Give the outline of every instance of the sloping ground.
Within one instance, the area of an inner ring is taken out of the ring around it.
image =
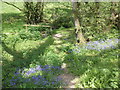
[[[63,82],[63,84],[66,85],[62,87],[65,88],[77,88],[75,86],[79,81],[79,77],[75,76],[72,74],[68,72],[67,68],[65,63],[63,63],[62,67],[61,65],[62,69],[63,67],[64,73],[58,76],[61,78],[62,78]]]

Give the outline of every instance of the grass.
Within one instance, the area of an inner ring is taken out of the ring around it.
[[[74,45],[75,38],[73,28],[60,28],[53,31],[53,35],[49,35],[49,33],[46,37],[42,37],[42,35],[37,31],[31,31],[25,32],[25,28],[22,25],[24,24],[23,19],[23,15],[19,11],[12,7],[4,4],[2,5],[5,6],[2,13],[3,21],[2,26],[3,24],[3,33],[15,33],[13,34],[7,34],[6,39],[2,38],[5,43],[6,47],[7,48],[2,50],[2,65],[3,83],[3,87],[7,88],[11,87],[16,88],[14,87],[23,88],[43,87],[50,88],[58,88],[62,87],[61,81],[57,81],[56,85],[55,83],[54,85],[56,79],[52,80],[54,78],[58,76],[62,73],[63,73],[61,70],[55,69],[51,71],[53,73],[47,73],[47,71],[41,71],[34,73],[27,77],[24,76],[30,69],[40,65],[42,69],[47,68],[43,66],[49,65],[49,69],[45,69],[47,70],[51,70],[50,66],[51,67],[61,67],[62,63],[66,63],[67,64],[67,68],[69,71],[69,73],[73,73],[75,76],[79,76],[79,83],[76,84],[76,87],[81,88],[118,88],[119,86],[119,81],[118,77],[119,73],[118,62],[118,54],[119,50],[118,48],[99,51],[93,50],[84,50],[84,49],[79,53],[69,52],[71,49],[76,48]],[[38,81],[42,80],[38,78],[40,77],[41,75],[43,79],[46,79],[47,84],[43,85],[41,84],[37,84],[33,83],[32,78],[34,78],[34,80],[39,79]],[[62,36],[61,38],[55,39],[54,36],[56,34],[61,34]],[[15,76],[17,71],[18,72],[17,76]],[[21,72],[25,70],[24,74]],[[27,80],[27,83],[22,81],[24,81]],[[21,3],[17,5],[21,5]]]

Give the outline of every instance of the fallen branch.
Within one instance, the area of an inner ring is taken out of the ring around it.
[[[22,26],[28,26],[39,27],[51,27],[47,25],[32,25],[26,24]]]

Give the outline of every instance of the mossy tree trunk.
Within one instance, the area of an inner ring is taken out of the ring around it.
[[[116,26],[119,30],[120,28],[120,8],[119,7],[120,3],[116,2],[111,2],[111,11],[110,9],[111,13],[110,11],[111,15],[110,20],[111,26],[112,28],[112,25]],[[117,11],[116,9],[116,5],[118,9]]]
[[[77,43],[86,43],[86,41],[84,37],[80,26],[79,17],[79,15],[78,17],[79,13],[78,10],[79,12],[78,8],[79,4],[78,2],[74,2],[74,0],[73,0],[72,4],[73,8],[74,21],[75,27],[75,31]]]
[[[24,10],[25,20],[27,24],[37,24],[41,22],[42,22],[43,18],[43,14],[44,4],[43,2],[32,2],[32,0],[26,0],[24,3]]]

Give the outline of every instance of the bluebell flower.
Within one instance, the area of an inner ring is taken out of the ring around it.
[[[46,85],[48,82],[47,81],[43,81],[42,85]]]
[[[56,66],[55,68],[60,69],[60,66]]]
[[[35,71],[35,68],[30,68],[29,70],[31,71]]]
[[[41,68],[42,71],[47,70],[45,68]]]
[[[22,79],[22,77],[17,77],[18,79]]]
[[[58,75],[57,80],[61,80],[63,79],[59,76]]]
[[[35,83],[34,81],[34,84],[38,84],[40,83],[36,81]]]
[[[44,67],[49,67],[49,65],[45,65]]]
[[[28,79],[24,79],[23,82],[27,83],[28,81]]]
[[[13,79],[10,81],[17,81],[19,79]]]
[[[27,76],[31,74],[31,71],[29,71],[27,72],[26,73]]]
[[[49,65],[45,65],[44,68],[45,69],[49,69],[50,68]]]
[[[52,84],[55,84],[55,82],[52,82]]]
[[[51,66],[51,68],[55,68],[55,66]]]
[[[38,66],[37,66],[35,70],[42,70],[40,65]]]
[[[11,85],[13,86],[17,84],[14,82],[10,82],[10,86]]]
[[[70,53],[73,51],[69,50],[67,51]]]
[[[23,70],[22,73],[23,74],[26,72]]]
[[[39,78],[35,76],[36,77],[33,77],[31,78],[37,81],[39,80]]]
[[[38,78],[42,78],[42,76],[40,75],[38,75]]]
[[[19,72],[15,72],[15,75],[21,74]]]
[[[32,79],[35,79],[36,77],[37,76],[32,76]]]

